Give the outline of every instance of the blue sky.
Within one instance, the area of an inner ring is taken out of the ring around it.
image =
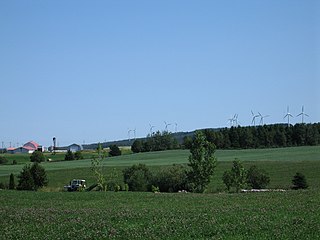
[[[283,118],[289,104],[291,113],[296,116],[304,104],[306,113],[310,115],[306,122],[320,122],[320,1],[273,0],[269,1],[168,1],[124,1],[0,1],[0,92],[1,115],[0,130],[0,140],[7,146],[34,140],[46,146],[50,145],[54,135],[61,146],[76,143],[88,143],[128,138],[128,129],[136,129],[136,137],[145,137],[149,131],[149,124],[156,126],[153,130],[164,130],[164,120],[172,124],[168,130],[175,131],[174,122],[179,131],[190,131],[201,128],[228,127],[228,118],[238,113],[241,125],[251,125],[251,110],[271,117],[265,118],[265,123],[287,122]],[[293,118],[292,123],[300,122],[301,118]]]

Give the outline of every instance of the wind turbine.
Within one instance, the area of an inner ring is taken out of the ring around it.
[[[149,123],[150,129],[150,137],[153,133],[152,129],[156,126],[154,126],[150,124]]]
[[[260,117],[260,125],[261,125],[265,124],[263,123],[263,119],[270,116],[271,115],[267,115],[263,116],[260,112],[258,112]]]
[[[164,121],[165,125],[165,131],[168,132],[168,126],[172,125],[170,124],[172,123],[166,123],[168,122]]]
[[[302,106],[302,112],[296,116],[299,117],[297,116],[302,116],[302,125],[304,122],[304,116],[310,117],[309,116],[309,115],[304,112],[304,106]]]
[[[136,140],[136,128],[133,130],[132,130],[134,133],[134,140]]]
[[[238,119],[237,121],[238,117],[238,114],[235,114],[233,117],[233,118],[228,119],[229,123],[230,123],[230,127],[237,126],[238,124]]]
[[[289,106],[287,106],[287,113],[284,117],[284,118],[288,118],[288,128],[290,125],[290,117],[293,117],[291,113],[289,111]]]
[[[130,134],[132,130],[129,129],[128,132],[128,137],[129,143],[131,141]]]
[[[255,115],[253,111],[251,110],[252,115],[253,119],[252,117],[252,122],[251,125],[252,123],[255,127],[256,122],[255,124],[255,120],[258,116],[259,118],[259,115]]]
[[[175,133],[177,133],[177,128],[178,124],[176,122],[175,124]]]

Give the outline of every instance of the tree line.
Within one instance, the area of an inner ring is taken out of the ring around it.
[[[247,127],[234,127],[221,129],[217,131],[210,129],[203,130],[204,133],[208,141],[214,143],[217,149],[237,149],[260,148],[286,147],[299,146],[312,146],[320,144],[320,123],[313,124],[303,124],[289,125],[279,124],[259,126],[255,127],[251,126]],[[184,145],[187,149],[192,141],[191,136],[184,139]]]

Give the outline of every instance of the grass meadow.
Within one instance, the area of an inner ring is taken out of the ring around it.
[[[42,164],[46,168],[49,180],[49,186],[40,192],[14,191],[4,190],[0,191],[0,224],[1,230],[0,239],[162,239],[320,239],[320,146],[276,149],[230,150],[217,150],[216,155],[218,161],[215,173],[206,194],[178,193],[171,193],[101,192],[62,192],[63,186],[73,178],[85,178],[90,186],[95,181],[90,169],[91,163],[89,158],[83,160],[47,162]],[[271,177],[270,188],[287,190],[284,192],[271,192],[230,194],[225,192],[221,178],[224,171],[231,168],[232,162],[236,158],[242,160],[246,168],[254,164],[266,170]],[[106,176],[113,175],[120,179],[122,169],[136,163],[145,163],[153,172],[172,164],[187,164],[189,153],[186,149],[171,151],[133,154],[104,159],[103,168]],[[18,174],[28,159],[23,159],[23,156],[13,155],[20,158],[17,165],[0,165],[0,182],[8,182],[10,173]],[[290,190],[292,176],[298,171],[304,173],[310,186],[308,190]]]

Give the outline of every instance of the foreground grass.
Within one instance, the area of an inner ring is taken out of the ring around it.
[[[264,193],[226,194],[164,194],[121,192],[96,192],[68,193],[58,192],[52,193],[34,192],[0,191],[0,198],[1,203],[0,209],[1,215],[0,222],[1,232],[0,239],[106,239],[110,238],[121,239],[272,239],[319,239],[320,225],[320,191],[307,191],[295,191]]]

